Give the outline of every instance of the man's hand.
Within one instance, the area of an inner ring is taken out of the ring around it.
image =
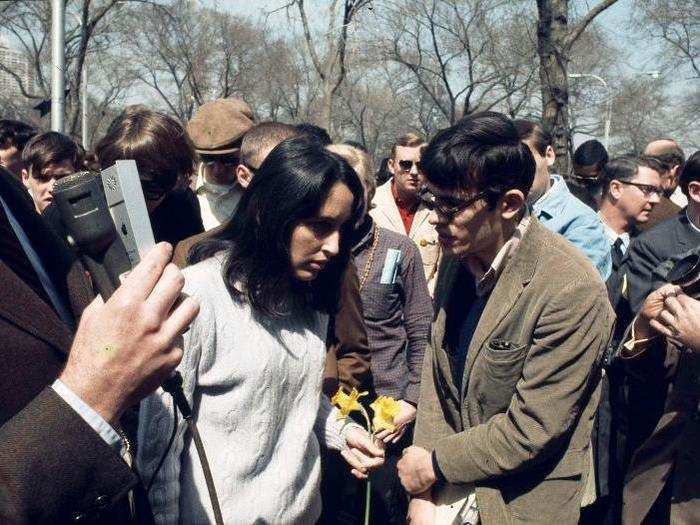
[[[667,297],[674,296],[680,292],[680,287],[669,284],[663,286],[649,294],[645,300],[634,322],[634,331],[635,339],[639,340],[654,337],[661,326],[657,320],[664,308],[664,302]]]
[[[371,437],[366,430],[353,424],[345,433],[345,437],[348,449],[341,451],[341,455],[352,468],[351,472],[357,479],[366,479],[368,470],[373,470],[384,464],[384,450],[378,445],[374,443]]]
[[[155,390],[161,382],[171,374],[181,360],[183,351],[176,341],[194,319],[199,311],[198,302],[189,296],[172,309],[184,285],[184,277],[174,264],[169,264],[173,247],[162,242],[148,252],[106,303],[98,296],[83,312],[66,365],[59,379],[106,420],[115,426],[124,410]]]
[[[413,497],[409,503],[407,517],[407,524],[414,525],[435,525],[436,506],[431,500],[430,495],[430,491],[426,491],[426,492]]]
[[[391,442],[396,443],[402,438],[408,425],[416,419],[416,407],[413,405],[403,400],[399,400],[398,403],[400,407],[399,413],[394,417],[393,421],[396,428],[393,432],[385,429],[377,433],[376,438],[387,444]]]
[[[397,465],[399,477],[404,488],[409,494],[414,495],[424,492],[431,488],[437,479],[433,467],[431,453],[421,447],[411,446],[404,449],[402,456]]]
[[[664,302],[664,308],[659,315],[657,320],[654,325],[655,329],[667,337],[679,341],[685,346],[696,352],[700,352],[700,301],[692,298],[682,293],[674,296],[668,296]]]

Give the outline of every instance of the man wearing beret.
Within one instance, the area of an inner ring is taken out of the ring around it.
[[[242,191],[236,180],[235,170],[240,160],[240,148],[243,135],[255,124],[251,108],[243,100],[232,98],[222,98],[202,105],[187,124],[187,131],[200,158],[195,189],[200,204],[202,219],[205,230],[210,230],[231,217],[242,195]]]

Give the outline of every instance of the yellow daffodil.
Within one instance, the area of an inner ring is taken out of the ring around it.
[[[374,414],[372,425],[374,432],[384,429],[388,429],[391,433],[395,430],[394,417],[400,412],[400,406],[398,402],[391,397],[385,396],[379,396],[370,406]]]
[[[352,388],[349,394],[345,392],[342,386],[331,399],[331,403],[338,407],[340,413],[339,418],[347,418],[352,411],[362,411],[362,407],[358,400],[359,398],[368,394],[368,392],[359,392],[356,388]]]

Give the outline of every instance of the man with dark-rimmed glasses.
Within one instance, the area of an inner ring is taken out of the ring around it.
[[[623,254],[627,250],[632,236],[636,235],[637,225],[647,221],[654,207],[658,204],[663,191],[658,164],[654,159],[626,155],[610,160],[604,167],[602,173],[603,189],[599,213],[612,249],[614,271],[618,270]]]
[[[633,316],[627,299],[629,284],[622,266],[631,241],[639,234],[638,226],[648,221],[653,210],[659,203],[663,190],[661,184],[659,163],[652,158],[626,155],[608,161],[602,169],[601,176],[602,191],[598,215],[602,222],[611,252],[613,272],[607,282],[611,304],[617,315],[617,322],[610,346],[611,351],[616,348]],[[630,454],[628,444],[637,442],[641,436],[633,435],[641,433],[629,428],[628,392],[631,387],[630,380],[620,367],[608,362],[602,392],[596,431],[595,450],[598,468],[597,477],[600,497],[596,506],[591,509],[590,522],[604,519],[596,513],[605,513],[614,522],[618,522],[621,509],[624,475]],[[607,361],[612,357],[609,353]]]
[[[600,358],[607,343],[614,319],[600,275],[582,253],[562,237],[548,230],[527,210],[526,199],[535,174],[535,161],[527,145],[523,144],[512,121],[500,113],[486,112],[468,116],[452,127],[439,132],[421,156],[428,190],[422,196],[433,210],[430,221],[436,228],[444,255],[435,292],[436,315],[425,356],[413,446],[406,449],[397,467],[404,488],[413,496],[409,510],[410,523],[578,523],[581,505],[589,499],[588,483],[590,476],[589,442],[598,396]]]

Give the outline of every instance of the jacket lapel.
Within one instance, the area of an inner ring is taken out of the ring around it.
[[[434,351],[435,365],[439,371],[440,377],[445,378],[445,384],[458,407],[460,401],[458,388],[452,381],[451,365],[449,360],[446,337],[447,325],[447,310],[461,264],[458,260],[449,257],[444,259],[439,271],[435,295],[435,308],[436,316],[431,328],[431,334]]]
[[[415,238],[421,230],[422,225],[427,221],[430,214],[430,210],[428,209],[421,203],[418,208],[415,214],[411,227],[409,235],[410,238],[416,240]]]
[[[24,330],[64,353],[68,352],[72,339],[72,330],[62,322],[52,308],[37,296],[31,288],[27,285],[0,260],[0,316],[20,328]]]
[[[377,189],[376,195],[374,200],[376,204],[376,212],[383,215],[393,227],[394,231],[405,233],[405,229],[395,201],[391,192],[392,178]]]
[[[464,396],[469,382],[468,379],[474,364],[486,340],[493,332],[518,300],[524,288],[531,281],[538,260],[541,247],[540,230],[543,226],[532,216],[531,222],[516,251],[498,279],[496,285],[491,294],[469,345],[462,384],[462,396]]]

